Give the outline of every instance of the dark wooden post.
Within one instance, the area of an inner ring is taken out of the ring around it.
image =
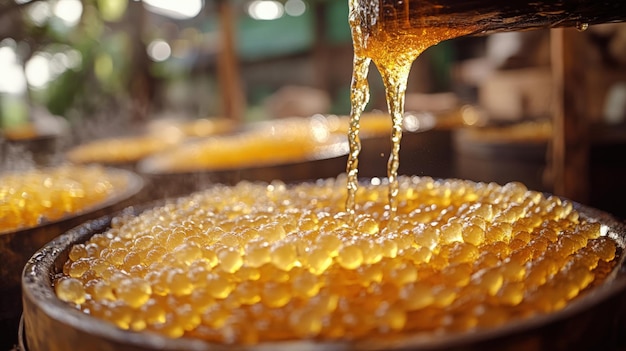
[[[236,121],[241,121],[245,108],[245,101],[241,85],[240,75],[235,45],[236,38],[235,31],[236,24],[234,12],[230,0],[218,0],[219,14],[221,29],[221,47],[219,54],[217,67],[219,83],[222,96],[223,110],[224,117],[232,119]]]
[[[123,24],[128,34],[132,44],[130,65],[131,77],[128,81],[128,91],[132,100],[132,122],[140,125],[145,123],[148,119],[149,111],[155,91],[155,82],[154,78],[150,72],[150,60],[148,56],[145,43],[142,39],[146,26],[147,11],[141,2],[129,2]]]
[[[328,23],[326,17],[327,6],[325,1],[315,1],[310,3],[313,8],[314,18],[314,38],[313,55],[315,75],[315,87],[324,91],[330,91],[329,80],[329,61],[330,61],[326,35]]]
[[[552,141],[551,166],[554,193],[585,204],[589,198],[589,119],[586,115],[585,103],[586,99],[586,73],[585,36],[573,28],[567,29],[552,29],[551,34],[552,64],[554,80],[555,113],[554,118],[554,131]]]

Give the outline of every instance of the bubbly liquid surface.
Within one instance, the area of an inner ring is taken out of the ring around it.
[[[376,182],[362,185],[357,193],[353,220],[342,208],[346,193],[344,178],[288,186],[279,182],[268,184],[241,183],[233,187],[217,186],[135,216],[115,217],[111,229],[73,247],[54,288],[58,297],[96,318],[103,319],[123,329],[154,332],[173,338],[185,336],[223,343],[245,344],[296,339],[339,340],[424,334],[435,335],[495,327],[516,320],[560,310],[592,284],[599,283],[611,269],[616,253],[615,241],[601,235],[601,226],[581,219],[570,203],[529,190],[517,183],[505,185],[399,177],[398,212],[391,220],[380,215],[387,203],[386,188]]]

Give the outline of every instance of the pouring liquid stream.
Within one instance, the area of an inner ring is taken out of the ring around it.
[[[505,2],[490,0],[465,0],[461,2],[454,0],[349,0],[349,22],[352,34],[354,51],[353,70],[351,89],[351,121],[348,135],[350,150],[346,171],[348,176],[346,211],[353,218],[356,210],[355,198],[358,186],[358,157],[361,147],[359,136],[359,121],[369,99],[369,89],[367,78],[371,61],[381,74],[386,91],[387,106],[393,122],[391,135],[392,147],[388,164],[387,175],[389,183],[389,202],[387,216],[393,219],[398,207],[396,196],[399,190],[397,180],[405,93],[411,65],[424,50],[442,41],[462,36],[488,34],[497,32],[559,27],[574,27],[582,32],[591,24],[626,21],[626,1],[614,0],[544,0],[540,1],[512,0]]]
[[[351,100],[350,125],[348,135],[350,149],[346,172],[348,176],[346,210],[350,216],[354,216],[356,209],[356,194],[358,187],[358,157],[361,150],[361,144],[359,136],[359,125],[361,116],[369,100],[369,86],[367,78],[372,61],[381,74],[386,92],[386,99],[388,110],[393,122],[391,134],[392,147],[387,166],[387,177],[389,182],[388,209],[388,218],[393,218],[397,212],[398,176],[400,144],[401,144],[405,96],[411,66],[417,57],[426,49],[442,41],[474,32],[476,28],[470,25],[459,28],[413,26],[408,22],[392,21],[373,26],[369,25],[377,22],[376,13],[363,8],[372,5],[364,1],[350,0],[350,14],[349,21],[352,33],[354,49],[353,71],[351,86]]]

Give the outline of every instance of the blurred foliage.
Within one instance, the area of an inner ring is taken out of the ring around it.
[[[220,19],[216,0],[205,0],[205,7],[197,17],[184,20],[177,20],[148,12],[142,1],[130,0],[80,0],[82,11],[76,23],[69,23],[54,12],[56,6],[67,0],[5,0],[0,2],[0,42],[6,38],[13,38],[17,43],[19,59],[25,66],[36,54],[48,58],[68,52],[77,53],[78,58],[71,67],[58,67],[50,60],[51,77],[45,85],[30,85],[24,98],[31,104],[44,106],[53,114],[63,116],[72,121],[88,118],[102,109],[113,110],[118,109],[120,113],[145,113],[145,104],[165,110],[169,108],[190,108],[192,113],[213,114],[219,113],[219,96],[216,67],[220,43]],[[257,21],[243,14],[249,0],[230,0],[229,4],[241,14],[236,19],[237,53],[243,64],[285,56],[310,52],[315,43],[315,11],[307,11],[299,17],[286,16],[272,21]],[[350,33],[347,22],[347,1],[304,0],[310,10],[316,5],[323,3],[325,7],[325,40],[332,44],[350,45]],[[171,47],[171,57],[163,62],[151,60],[147,53],[148,44],[157,39],[165,40]],[[276,88],[262,85],[246,87],[249,101],[257,105]],[[11,110],[16,110],[14,100],[3,99],[0,91],[0,104],[11,105]],[[203,98],[199,88],[208,88],[209,97]],[[289,85],[289,76],[293,72],[285,72],[284,82]],[[0,105],[0,111],[8,110]]]
[[[79,54],[78,64],[72,67],[66,67],[61,74],[52,78],[44,87],[30,87],[29,96],[32,104],[46,106],[51,113],[64,116],[73,107],[81,110],[90,109],[88,95],[100,95],[105,100],[125,93],[129,77],[129,61],[132,43],[127,32],[118,30],[119,24],[115,22],[126,12],[128,4],[127,0],[82,0],[82,13],[78,22],[74,25],[69,25],[50,10],[64,0],[39,0],[23,4],[9,14],[1,17],[8,16],[20,25],[14,26],[13,30],[1,34],[0,41],[5,37],[14,38],[25,45],[25,49],[18,53],[24,63],[37,54],[43,54],[47,57],[64,50],[73,50]]]

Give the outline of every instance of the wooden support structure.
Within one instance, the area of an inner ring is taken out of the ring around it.
[[[554,194],[561,196],[583,203],[587,203],[589,198],[589,153],[590,139],[589,132],[589,116],[586,116],[586,76],[587,72],[585,43],[586,37],[575,29],[569,28],[564,29],[560,28],[551,30],[551,49],[552,69],[554,77],[554,87],[555,107],[553,135],[551,146],[551,171]]]
[[[315,1],[311,4],[314,14],[314,34],[313,59],[315,74],[315,79],[314,83],[316,88],[327,92],[331,90],[328,75],[331,60],[329,48],[327,42],[327,15],[326,17],[327,6],[326,2]]]
[[[220,17],[221,33],[221,47],[219,54],[217,67],[220,90],[222,95],[222,109],[224,117],[237,121],[241,121],[243,117],[245,109],[245,100],[243,92],[235,45],[236,39],[235,29],[236,25],[234,10],[230,0],[219,0],[218,3]]]

